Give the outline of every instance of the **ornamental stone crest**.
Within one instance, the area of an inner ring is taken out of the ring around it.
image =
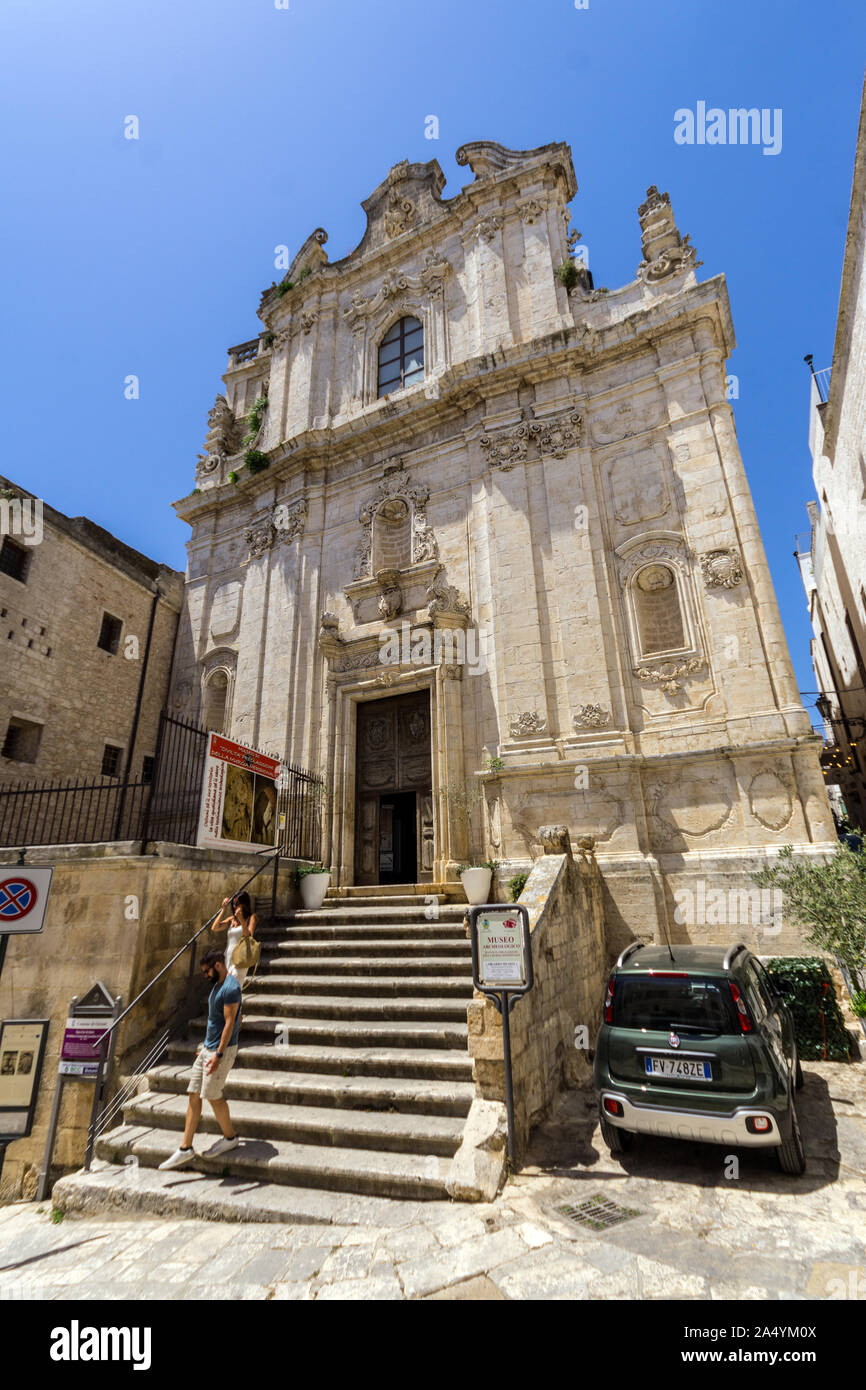
[[[611,716],[610,712],[604,709],[598,704],[587,704],[582,706],[573,717],[573,725],[576,732],[588,728],[602,728],[610,722]]]
[[[693,675],[702,669],[706,664],[702,658],[695,657],[683,662],[667,661],[653,667],[645,666],[636,669],[635,673],[642,682],[659,684],[667,694],[676,694],[681,690],[683,678]]]
[[[274,538],[274,527],[270,519],[263,524],[246,528],[244,538],[249,548],[249,559],[259,558],[271,548]]]
[[[487,430],[480,438],[479,443],[486,462],[491,466],[507,471],[520,463],[528,461],[532,447],[534,457],[542,458],[548,456],[561,458],[579,444],[583,420],[579,412],[572,406],[543,418],[522,418],[518,423]]]
[[[414,226],[417,216],[415,207],[411,199],[401,196],[399,192],[395,190],[391,195],[384,219],[385,235],[389,240],[409,230]]]
[[[518,211],[525,224],[532,225],[542,217],[545,211],[545,205],[534,199],[528,199],[518,207]]]
[[[426,519],[426,506],[430,490],[422,485],[414,485],[401,461],[386,469],[373,498],[360,509],[359,518],[362,528],[362,537],[357,549],[354,576],[356,580],[372,577],[372,531],[374,517],[383,505],[392,499],[401,499],[412,511],[411,543],[411,563],[438,558],[438,547],[435,536]]]
[[[475,226],[474,230],[477,238],[490,242],[502,228],[505,219],[502,214],[495,212],[482,217]]]
[[[273,511],[271,519],[275,534],[275,539],[288,543],[303,533],[307,511],[306,499],[302,499],[292,504],[284,503],[278,504]]]
[[[343,309],[343,314],[352,328],[357,328],[368,317],[377,313],[384,305],[404,294],[419,296],[423,294],[434,296],[442,292],[445,281],[451,273],[451,263],[429,251],[419,275],[401,274],[386,277],[373,295],[367,296],[359,289],[354,292],[350,304]]]
[[[703,553],[699,558],[706,588],[710,589],[719,587],[729,589],[737,586],[743,580],[743,570],[740,555],[735,548],[725,547]]]
[[[386,621],[396,618],[401,613],[403,605],[403,597],[400,585],[398,572],[391,570],[382,570],[377,573],[376,578],[380,588],[380,597],[378,603],[378,610],[382,619]]]
[[[524,737],[541,734],[546,731],[547,721],[535,711],[526,711],[510,721],[510,732],[512,737]]]

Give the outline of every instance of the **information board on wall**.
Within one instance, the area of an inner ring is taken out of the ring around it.
[[[11,1020],[0,1023],[0,1137],[24,1137],[29,1134],[36,1102],[45,1043],[49,1024],[47,1020]]]
[[[279,760],[257,752],[216,733],[210,733],[206,754],[197,842],[200,847],[244,850],[273,847],[276,841],[277,823],[278,781],[281,765]]]

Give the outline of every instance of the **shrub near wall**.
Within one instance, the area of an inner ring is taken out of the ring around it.
[[[783,957],[765,961],[765,967],[774,982],[787,983],[790,991],[783,996],[791,1012],[800,1060],[850,1061],[851,1055],[851,1038],[846,1028],[836,997],[834,985],[825,962],[819,957]]]

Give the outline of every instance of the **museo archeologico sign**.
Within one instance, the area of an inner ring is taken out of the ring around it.
[[[258,752],[216,733],[211,733],[206,754],[197,842],[200,847],[246,850],[274,846],[277,828],[278,780],[281,766],[279,760]]]

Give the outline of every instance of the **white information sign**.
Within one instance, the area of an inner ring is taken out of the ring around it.
[[[479,981],[483,987],[493,988],[504,986],[524,985],[526,981],[523,915],[506,907],[493,907],[479,914],[476,921]]]

